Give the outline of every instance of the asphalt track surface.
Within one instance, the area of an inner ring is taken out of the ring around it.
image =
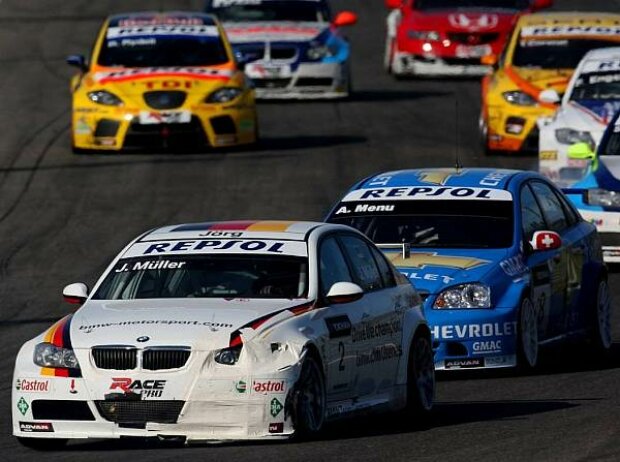
[[[201,154],[169,154],[80,157],[70,154],[68,80],[73,71],[64,64],[65,54],[88,52],[103,17],[112,12],[152,9],[199,9],[203,1],[0,0],[0,289],[0,460],[152,460],[441,460],[537,461],[620,460],[620,343],[615,343],[612,358],[604,361],[589,356],[574,346],[545,352],[540,371],[524,377],[511,374],[473,374],[444,377],[438,384],[437,406],[429,428],[417,429],[393,415],[334,424],[319,441],[281,444],[243,444],[182,448],[122,441],[73,443],[64,451],[43,455],[20,447],[10,432],[10,397],[13,362],[19,346],[72,309],[61,302],[60,291],[66,283],[82,280],[90,284],[128,240],[148,228],[177,222],[235,219],[318,219],[351,183],[373,172],[397,168],[453,166],[457,151],[464,166],[496,166],[527,169],[536,167],[535,157],[484,157],[478,148],[476,130],[479,111],[479,85],[476,80],[394,81],[381,68],[385,12],[380,0],[336,1],[336,7],[353,9],[360,14],[360,23],[348,33],[354,48],[353,65],[355,97],[348,102],[261,104],[259,111],[263,139],[259,150]],[[557,1],[557,9],[620,10],[619,0]],[[610,278],[616,300],[620,300],[620,275]],[[616,319],[613,337],[620,342],[620,318]]]

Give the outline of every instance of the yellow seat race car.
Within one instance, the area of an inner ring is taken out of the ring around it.
[[[257,139],[257,119],[254,90],[235,60],[231,47],[221,26],[213,16],[196,13],[151,13],[147,12],[112,16],[104,22],[89,60],[79,55],[70,56],[66,62],[79,68],[80,72],[71,80],[72,100],[71,136],[73,152],[115,151],[138,149],[225,147],[255,143]]]
[[[482,80],[482,107],[479,124],[482,144],[487,154],[495,151],[514,152],[525,151],[538,152],[538,132],[537,121],[540,117],[553,115],[575,69],[583,56],[592,49],[617,45],[620,41],[620,14],[572,12],[530,13],[521,17],[517,23],[506,48],[500,57],[486,56],[486,64],[495,64],[494,72]]]

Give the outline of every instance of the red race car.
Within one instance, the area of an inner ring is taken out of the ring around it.
[[[551,7],[553,0],[385,0],[386,6],[391,9],[387,22],[387,34],[385,58],[385,68],[395,76],[412,75],[428,76],[447,75],[484,75],[489,71],[489,67],[483,63],[483,57],[491,54],[499,55],[519,15]]]

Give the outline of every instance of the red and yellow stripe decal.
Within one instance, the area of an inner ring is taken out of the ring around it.
[[[70,327],[72,318],[72,314],[66,316],[54,324],[46,333],[44,337],[44,342],[52,344],[57,347],[71,349],[72,347],[70,336]],[[41,368],[40,374],[45,376],[68,377],[81,377],[80,371],[78,370],[63,368],[45,368]]]
[[[547,103],[539,101],[540,93],[545,90],[533,84],[529,81],[520,76],[518,72],[511,66],[507,66],[505,69],[506,76],[516,84],[519,89],[536,100],[540,106],[549,109],[556,109],[557,105],[553,103]],[[557,80],[553,81],[548,84],[549,87],[558,86],[564,86],[568,84],[569,80],[568,78],[562,78]]]

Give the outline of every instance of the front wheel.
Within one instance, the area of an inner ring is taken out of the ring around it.
[[[434,356],[429,338],[423,335],[416,334],[411,347],[408,372],[407,393],[407,407],[409,412],[416,417],[424,417],[428,415],[432,409],[435,395],[435,379]]]
[[[308,438],[313,436],[320,432],[324,424],[326,411],[326,399],[325,382],[322,369],[319,363],[312,354],[308,354],[303,364],[299,379],[296,384],[293,396],[293,422],[295,429],[295,433],[297,437]]]
[[[17,437],[18,442],[23,446],[32,449],[40,451],[50,451],[59,450],[63,448],[66,444],[68,440],[67,439],[53,438],[39,438]]]
[[[538,362],[539,345],[538,334],[538,317],[530,298],[523,298],[519,312],[518,343],[517,363],[520,368],[527,370],[535,368]]]
[[[611,299],[607,280],[601,280],[598,285],[595,310],[596,310],[594,323],[590,339],[592,344],[597,351],[601,353],[607,353],[611,348],[612,343],[611,326],[611,314],[612,310]]]

